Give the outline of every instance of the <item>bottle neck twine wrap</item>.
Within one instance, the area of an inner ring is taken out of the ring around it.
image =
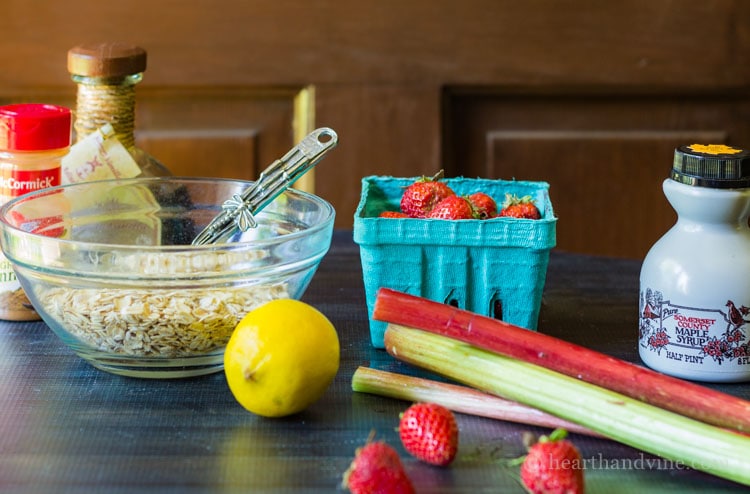
[[[135,86],[131,84],[113,85],[79,84],[77,92],[77,112],[74,126],[76,133],[76,138],[78,142],[108,123],[112,125],[115,131],[117,138],[125,148],[130,149],[135,145],[134,131],[135,121]]]

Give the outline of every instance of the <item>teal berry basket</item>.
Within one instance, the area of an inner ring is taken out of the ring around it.
[[[384,348],[385,322],[373,320],[372,315],[378,289],[385,287],[448,304],[536,331],[550,252],[556,243],[556,219],[549,196],[549,183],[542,182],[457,178],[443,179],[459,196],[482,191],[493,197],[500,207],[507,193],[533,198],[542,215],[540,220],[531,220],[500,217],[486,220],[462,220],[379,218],[381,212],[387,210],[398,211],[403,190],[417,178],[398,178],[386,176],[363,177],[361,196],[354,218],[353,239],[359,245],[372,345],[376,348]]]

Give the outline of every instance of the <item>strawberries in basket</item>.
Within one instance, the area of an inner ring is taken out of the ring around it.
[[[480,190],[464,195],[459,195],[443,180],[443,170],[431,177],[424,176],[415,180],[405,188],[401,197],[398,211],[383,211],[378,216],[382,218],[403,218],[438,219],[458,220],[471,219],[485,220],[500,217],[531,219],[541,219],[541,214],[532,197],[527,195],[520,197],[507,193],[500,209],[494,197],[484,191]]]

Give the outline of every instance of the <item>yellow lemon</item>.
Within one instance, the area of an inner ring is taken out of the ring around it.
[[[248,313],[237,325],[226,347],[224,359],[224,370],[230,390],[239,403],[250,412],[267,417],[281,417],[302,411],[320,398],[326,390],[338,371],[340,356],[338,335],[332,323],[317,309],[301,301],[290,299],[279,299],[267,303]]]

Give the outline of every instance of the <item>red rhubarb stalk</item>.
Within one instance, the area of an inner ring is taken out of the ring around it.
[[[746,433],[750,432],[750,402],[697,384],[664,375],[641,366],[547,335],[526,329],[455,307],[382,287],[378,293],[373,312],[373,319],[415,328],[456,339],[496,353],[538,365],[617,392],[638,400],[711,424],[736,430]]]
[[[555,429],[562,428],[570,432],[593,436],[602,435],[573,422],[567,421],[537,409],[465,386],[411,376],[360,366],[352,376],[352,389],[357,392],[369,393],[414,402],[426,402],[438,404],[456,412],[493,419]]]

